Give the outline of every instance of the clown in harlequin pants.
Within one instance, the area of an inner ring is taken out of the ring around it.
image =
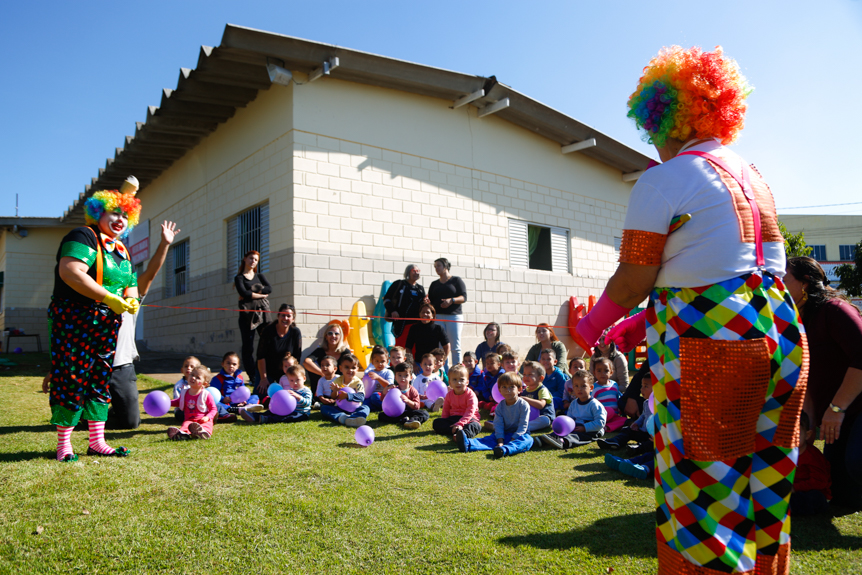
[[[655,383],[656,413],[662,425],[656,436],[656,470],[657,533],[660,573],[711,575],[734,572],[786,573],[790,547],[788,506],[797,462],[799,434],[797,423],[807,382],[807,345],[796,310],[780,279],[766,272],[757,272],[701,288],[657,288],[652,292],[646,317],[650,367]]]
[[[48,314],[51,327],[51,375],[50,402],[52,413],[51,424],[66,427],[74,427],[81,419],[92,422],[106,422],[111,397],[108,388],[121,317],[104,305],[98,304],[85,305],[67,300],[52,300]]]

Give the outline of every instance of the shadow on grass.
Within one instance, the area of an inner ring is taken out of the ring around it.
[[[28,451],[26,452],[22,452],[4,453],[0,454],[0,463],[9,462],[18,462],[42,459],[55,459],[56,453],[55,451],[45,452],[47,451]]]
[[[835,511],[831,514],[801,517],[793,516],[791,526],[791,543],[793,551],[819,551],[833,549],[862,549],[862,537],[842,535],[833,523],[833,517],[841,517],[844,513]]]
[[[656,556],[654,513],[646,512],[605,518],[601,518],[589,525],[562,532],[549,532],[503,537],[498,540],[502,544],[514,547],[526,546],[550,550],[562,550],[576,548],[588,548],[593,555],[622,556],[652,557]],[[626,541],[626,545],[621,545],[619,541]]]
[[[0,435],[3,435],[19,433],[33,433],[56,432],[56,426],[45,424],[44,425],[20,426],[14,426],[0,427]]]

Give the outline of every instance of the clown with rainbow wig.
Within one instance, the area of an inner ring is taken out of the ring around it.
[[[82,418],[89,423],[88,455],[105,456],[124,456],[129,453],[125,447],[111,448],[104,440],[104,428],[111,400],[109,385],[122,312],[135,313],[139,307],[136,276],[127,250],[121,241],[138,222],[141,208],[140,202],[135,196],[138,186],[137,178],[130,176],[119,190],[97,191],[85,202],[85,218],[87,226],[74,229],[64,237],[59,247],[54,275],[54,290],[48,312],[51,334],[50,404],[52,411],[51,423],[57,426],[58,436],[57,460],[63,462],[77,461],[77,456],[71,447],[71,432]]]
[[[625,352],[646,337],[660,429],[656,435],[655,470],[659,574],[788,573],[790,548],[788,507],[798,454],[798,424],[807,378],[807,343],[797,310],[783,282],[785,255],[772,194],[759,172],[726,146],[737,140],[744,124],[747,97],[752,91],[735,61],[725,56],[719,46],[713,52],[676,47],[664,48],[647,66],[628,102],[629,114],[664,162],[645,171],[633,188],[624,228],[618,268],[597,304],[576,328],[589,344],[595,344],[603,332],[648,297],[648,309],[617,324],[605,337]]]

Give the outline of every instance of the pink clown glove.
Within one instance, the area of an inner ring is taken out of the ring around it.
[[[605,337],[605,345],[613,341],[616,345],[617,349],[622,353],[626,353],[632,349],[645,338],[646,333],[645,316],[645,310],[638,313],[625,319],[615,326],[611,328]]]
[[[595,347],[604,329],[612,325],[618,320],[623,317],[628,313],[629,309],[622,307],[611,300],[605,291],[591,311],[579,321],[576,327],[577,331],[591,347]]]

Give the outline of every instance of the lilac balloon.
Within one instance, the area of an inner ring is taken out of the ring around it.
[[[370,446],[374,442],[375,438],[375,434],[373,429],[366,425],[364,425],[357,428],[355,434],[355,439],[357,443],[365,447]]]
[[[385,414],[390,417],[397,417],[403,414],[407,406],[401,398],[402,394],[400,390],[394,389],[389,391],[388,391],[382,402],[382,409]]]
[[[366,397],[368,397],[375,392],[377,386],[376,384],[377,382],[371,378],[367,373],[362,379],[364,390]]]
[[[234,390],[230,397],[231,403],[234,404],[245,402],[250,398],[251,394],[250,390],[245,386],[240,386]]]
[[[340,399],[336,401],[337,407],[349,413],[353,412],[361,406],[361,402],[352,401],[345,399]]]
[[[283,416],[291,415],[296,408],[297,403],[295,398],[286,390],[282,390],[277,392],[271,397],[269,405],[269,411],[276,415]]]
[[[428,387],[425,394],[429,400],[436,401],[437,399],[444,398],[448,391],[448,389],[443,381],[434,379],[436,380],[432,380],[428,383]]]
[[[532,406],[530,408],[529,421],[533,421],[539,417],[540,413],[538,409]]]
[[[166,415],[170,408],[170,398],[166,393],[160,390],[156,390],[148,394],[145,398],[143,404],[147,414],[153,417],[160,417]]]
[[[218,404],[222,399],[222,395],[219,389],[212,387],[207,387],[206,390],[212,397],[215,403]]]
[[[496,381],[492,388],[492,396],[494,400],[498,403],[504,401],[504,396],[500,393],[497,382],[496,384]]]
[[[556,435],[561,437],[569,435],[573,432],[576,425],[576,422],[570,417],[563,415],[555,418],[552,427],[553,430]]]

